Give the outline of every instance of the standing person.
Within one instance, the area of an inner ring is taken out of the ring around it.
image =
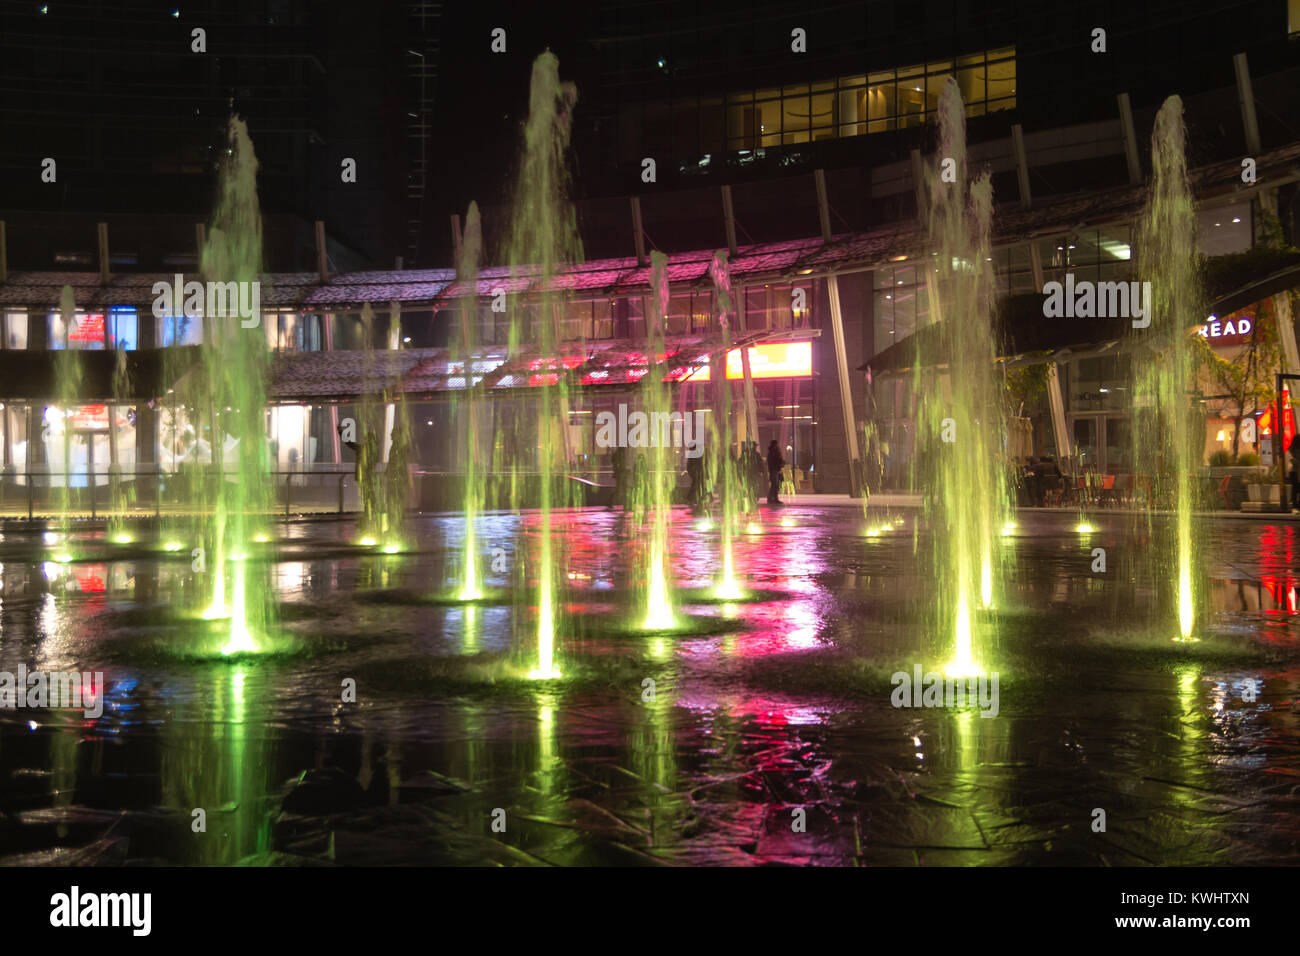
[[[1288,449],[1291,460],[1291,468],[1289,474],[1291,493],[1290,507],[1293,511],[1300,510],[1300,432],[1293,436]]]
[[[767,464],[769,479],[768,503],[772,505],[782,504],[779,498],[781,476],[785,461],[778,444],[777,440],[773,439],[769,445],[767,455]]]
[[[692,510],[698,511],[703,499],[703,462],[702,457],[688,457],[686,461],[686,468],[690,483],[688,500]]]
[[[738,443],[734,448],[734,454],[732,458],[732,466],[733,478],[731,482],[731,487],[723,490],[730,492],[734,491],[738,498],[736,505],[738,513],[744,513],[749,511],[751,503],[756,493],[753,479],[753,475],[748,448],[748,443]]]
[[[611,465],[614,481],[614,489],[611,496],[610,508],[625,505],[626,501],[626,449],[622,446],[617,446],[611,454]]]
[[[747,456],[748,468],[751,479],[751,500],[756,508],[761,495],[764,479],[765,465],[757,441],[747,442]]]

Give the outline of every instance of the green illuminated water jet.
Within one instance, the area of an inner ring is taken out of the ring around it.
[[[407,399],[401,387],[400,366],[390,366],[390,373],[382,398],[384,405],[384,426],[387,445],[383,473],[383,510],[381,524],[381,548],[386,553],[397,553],[405,548],[405,518],[410,489],[409,463],[411,448],[410,418]],[[390,355],[399,349],[401,339],[400,302],[392,301],[389,312],[388,345]]]
[[[357,408],[359,439],[357,455],[358,492],[361,505],[357,544],[363,547],[378,547],[385,553],[396,554],[405,548],[405,517],[410,485],[408,464],[411,446],[410,423],[406,397],[401,386],[401,365],[392,359],[400,346],[400,303],[394,301],[389,304],[387,324],[382,333],[372,303],[363,303],[360,315],[361,335],[364,349],[363,372],[364,387]]]
[[[357,407],[357,415],[360,441],[357,453],[357,480],[361,514],[358,526],[358,544],[367,547],[377,546],[383,540],[383,494],[384,486],[380,476],[383,434],[381,420],[381,410],[374,394],[373,385],[378,377],[376,352],[378,348],[375,314],[371,303],[364,302],[360,314],[361,336],[364,351],[363,378],[366,385]]]
[[[721,575],[717,587],[717,596],[726,599],[738,599],[744,596],[744,591],[737,580],[734,565],[734,535],[736,518],[742,494],[746,495],[745,510],[749,510],[747,494],[740,472],[748,467],[743,457],[743,448],[738,447],[739,457],[732,458],[732,397],[729,383],[726,377],[727,357],[731,346],[731,323],[735,315],[727,253],[720,249],[715,253],[709,267],[718,322],[719,349],[710,356],[710,378],[713,400],[713,406],[709,429],[710,447],[716,452],[708,456],[709,485],[721,489],[722,514],[720,544]]]
[[[273,595],[267,571],[244,560],[256,536],[266,534],[266,520],[271,508],[270,461],[265,425],[269,350],[261,314],[250,328],[236,315],[203,314],[202,370],[192,408],[209,419],[212,481],[197,485],[208,489],[207,501],[199,502],[207,570],[212,579],[210,618],[230,617],[222,655],[261,652],[274,615]],[[256,188],[257,162],[245,123],[235,116],[229,122],[228,149],[220,170],[217,201],[200,260],[200,271],[206,283],[260,283],[262,251],[261,217]]]
[[[455,403],[461,413],[456,416],[458,427],[464,430],[463,448],[464,476],[462,507],[464,519],[464,538],[462,546],[462,573],[458,599],[472,601],[482,597],[482,578],[479,566],[476,523],[483,506],[483,489],[479,472],[479,410],[482,400],[482,388],[474,373],[478,344],[477,285],[481,248],[481,222],[477,204],[471,202],[467,211],[461,257],[458,266],[458,281],[463,287],[459,311],[459,321],[451,356],[453,366],[459,366],[464,376],[463,390],[456,394]]]
[[[1178,621],[1175,640],[1192,641],[1196,609],[1196,587],[1193,571],[1199,546],[1192,520],[1193,478],[1200,464],[1204,430],[1190,397],[1194,387],[1194,355],[1190,338],[1205,318],[1195,242],[1198,218],[1187,178],[1185,131],[1181,98],[1171,95],[1158,112],[1152,135],[1152,183],[1138,229],[1138,277],[1150,282],[1151,293],[1146,327],[1134,326],[1129,330],[1129,343],[1133,346],[1135,429],[1135,460],[1140,472],[1151,476],[1156,502],[1175,511],[1175,530],[1170,543],[1157,536],[1157,567],[1170,577]]]
[[[46,409],[43,434],[57,435],[61,452],[60,477],[56,479],[59,492],[56,498],[59,520],[59,537],[56,547],[56,561],[65,562],[72,559],[71,539],[72,485],[74,480],[73,417],[79,402],[83,372],[79,355],[71,349],[71,334],[77,324],[75,296],[71,286],[63,286],[60,298],[60,312],[62,317],[64,342],[54,356],[54,367],[56,387],[56,405]],[[87,442],[93,441],[93,437],[88,435]],[[49,444],[43,445],[48,454]]]
[[[562,631],[559,570],[564,562],[559,539],[553,527],[553,510],[570,503],[565,468],[570,459],[568,382],[559,354],[562,339],[560,322],[565,300],[552,283],[562,265],[583,261],[573,208],[568,198],[565,160],[570,138],[572,111],[578,94],[573,84],[560,81],[558,59],[548,51],[535,58],[531,77],[529,114],[524,131],[524,147],[516,186],[507,258],[513,273],[529,272],[529,295],[514,294],[508,297],[509,328],[508,351],[517,358],[521,342],[533,340],[541,357],[528,384],[537,397],[531,414],[516,418],[511,506],[519,508],[519,467],[526,462],[536,462],[536,488],[540,499],[537,529],[535,640],[537,657],[529,676],[542,680],[560,676],[556,664],[556,635]]]
[[[666,254],[656,251],[651,254],[651,299],[645,322],[647,374],[641,380],[643,410],[648,416],[653,433],[648,450],[647,486],[644,490],[650,524],[646,561],[643,629],[664,630],[674,627],[676,622],[668,572],[668,534],[672,492],[675,476],[668,422],[671,402],[670,387],[657,365],[665,351],[664,333],[670,298]]]
[[[132,539],[127,526],[129,511],[135,500],[135,481],[128,489],[122,481],[121,472],[121,457],[117,424],[117,412],[129,389],[129,381],[126,350],[120,346],[114,349],[114,368],[111,384],[113,401],[107,406],[108,434],[110,449],[109,483],[110,513],[107,527],[109,539],[118,544],[130,543]]]
[[[955,677],[980,671],[980,651],[988,636],[981,632],[976,612],[994,607],[1001,573],[997,540],[1008,519],[1008,499],[1002,459],[1005,421],[993,323],[994,285],[990,256],[992,189],[989,172],[967,181],[964,111],[956,81],[947,79],[939,104],[939,148],[926,170],[924,214],[935,256],[916,265],[925,275],[932,318],[941,325],[936,355],[918,366],[917,392],[924,396],[922,434],[930,441],[929,482],[937,492],[927,504],[935,521],[934,547],[941,632],[949,634],[951,654],[946,670]],[[943,175],[945,167],[956,170],[955,181]]]

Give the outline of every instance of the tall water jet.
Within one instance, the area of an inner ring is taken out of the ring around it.
[[[129,380],[126,350],[118,346],[114,353],[114,370],[111,384],[113,401],[107,406],[110,452],[109,488],[110,502],[110,516],[108,524],[109,540],[121,544],[129,543],[131,539],[127,526],[129,511],[135,499],[135,481],[127,488],[122,479],[122,467],[117,416],[122,400],[129,390]]]
[[[646,503],[650,524],[645,573],[646,588],[643,628],[650,630],[666,630],[676,625],[667,565],[669,523],[675,472],[669,430],[671,397],[670,386],[657,366],[665,353],[665,327],[670,297],[666,255],[656,250],[651,255],[651,301],[645,323],[647,374],[641,379],[642,407],[648,418],[651,431],[646,480]]]
[[[229,631],[221,653],[228,655],[261,651],[275,609],[268,575],[246,561],[253,541],[263,534],[271,506],[270,462],[265,423],[269,351],[261,313],[241,320],[238,310],[215,308],[212,294],[203,315],[202,392],[195,407],[201,416],[206,411],[211,430],[210,448],[214,474],[212,510],[206,514],[204,544],[208,551],[207,571],[213,576],[213,616],[229,612]],[[260,304],[262,229],[256,186],[257,162],[245,123],[237,117],[230,118],[227,153],[220,169],[217,201],[200,260],[200,270],[209,290],[220,284],[236,283],[236,299]]]
[[[939,103],[939,147],[926,173],[924,215],[933,249],[932,265],[917,263],[925,272],[933,321],[939,324],[936,356],[918,363],[918,393],[925,396],[921,431],[931,442],[929,485],[938,492],[927,504],[935,520],[934,547],[941,630],[947,635],[952,649],[947,671],[957,677],[979,671],[977,611],[995,605],[999,554],[995,542],[1009,510],[1003,461],[1005,418],[993,322],[993,271],[989,261],[992,188],[988,171],[967,183],[964,110],[956,81],[947,79]],[[946,376],[938,366],[947,362]]]
[[[560,676],[555,664],[555,640],[560,629],[559,570],[563,562],[553,525],[553,509],[569,503],[563,467],[568,461],[568,387],[560,358],[562,297],[552,285],[557,271],[564,265],[583,260],[573,209],[568,199],[565,160],[570,137],[572,111],[577,95],[576,87],[559,79],[558,59],[547,50],[535,59],[531,77],[529,114],[524,129],[524,147],[515,193],[507,259],[514,272],[526,271],[532,280],[531,296],[511,295],[508,309],[510,317],[509,352],[516,356],[521,342],[531,337],[541,357],[530,383],[537,396],[535,422],[519,424],[515,437],[515,450],[531,449],[522,457],[536,461],[536,485],[540,499],[537,533],[535,638],[537,650],[531,677],[546,679]],[[528,338],[523,333],[530,325],[535,334]]]
[[[477,520],[483,506],[483,489],[479,469],[479,410],[482,399],[481,389],[474,367],[478,346],[477,285],[482,243],[480,214],[476,203],[470,202],[467,212],[460,260],[458,264],[458,280],[463,290],[459,311],[459,320],[451,354],[453,367],[459,367],[463,375],[463,388],[455,397],[461,413],[456,416],[458,427],[464,429],[464,439],[460,443],[463,453],[464,486],[462,490],[463,534],[461,583],[457,598],[471,602],[482,597],[482,582],[478,559]]]
[[[384,532],[383,521],[384,508],[383,497],[384,485],[380,478],[379,465],[382,458],[382,439],[381,408],[374,395],[373,384],[377,379],[376,362],[377,343],[375,314],[371,303],[365,302],[360,313],[361,337],[364,352],[363,367],[364,391],[358,404],[357,413],[360,440],[357,449],[357,481],[361,515],[359,523],[359,543],[366,546],[374,546],[382,540]]]
[[[46,419],[42,433],[57,436],[60,455],[57,502],[59,534],[55,557],[59,561],[67,561],[72,559],[71,540],[72,489],[74,481],[73,415],[80,398],[83,369],[80,356],[71,349],[71,333],[76,327],[76,304],[73,288],[65,285],[61,290],[60,305],[64,340],[53,355],[57,405],[44,411]],[[50,446],[46,444],[45,449],[48,456]],[[55,479],[51,473],[50,482],[54,483]]]
[[[1192,520],[1193,477],[1200,463],[1202,429],[1197,427],[1196,410],[1190,399],[1195,381],[1192,343],[1189,337],[1204,320],[1205,313],[1194,240],[1198,220],[1187,176],[1182,98],[1170,96],[1157,114],[1152,136],[1152,183],[1138,229],[1138,277],[1151,285],[1146,318],[1135,319],[1129,333],[1134,365],[1135,459],[1140,472],[1152,477],[1155,500],[1175,510],[1175,532],[1171,543],[1163,547],[1156,566],[1171,574],[1178,619],[1177,640],[1194,640],[1196,592],[1193,570],[1198,546]]]
[[[385,450],[384,463],[383,511],[381,521],[382,546],[385,553],[395,553],[404,547],[405,518],[410,488],[409,458],[411,445],[410,420],[406,398],[401,386],[401,365],[390,363],[383,393]],[[401,340],[400,303],[394,300],[390,304],[388,338],[388,350],[390,355],[399,349]]]
[[[736,578],[734,564],[734,536],[736,516],[745,484],[741,479],[741,470],[748,467],[743,448],[738,448],[739,455],[734,459],[731,453],[732,443],[731,413],[732,401],[730,386],[726,376],[727,359],[731,346],[731,323],[735,314],[727,253],[719,249],[710,262],[709,273],[713,288],[718,327],[719,350],[710,356],[710,379],[713,401],[710,429],[711,446],[717,453],[709,457],[710,485],[721,489],[722,522],[720,546],[721,574],[716,591],[717,597],[735,599],[743,596],[744,592]]]

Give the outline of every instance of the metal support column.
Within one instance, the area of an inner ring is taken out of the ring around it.
[[[849,468],[850,496],[856,498],[863,496],[863,476],[856,429],[856,425],[849,381],[849,373],[840,299],[837,276],[833,273],[826,277],[841,407],[844,424]]]

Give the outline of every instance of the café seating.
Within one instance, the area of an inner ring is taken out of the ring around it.
[[[1098,503],[1099,507],[1115,506],[1117,502],[1115,490],[1117,476],[1113,475],[1104,475],[1099,477],[1101,478],[1101,485],[1098,496]]]

